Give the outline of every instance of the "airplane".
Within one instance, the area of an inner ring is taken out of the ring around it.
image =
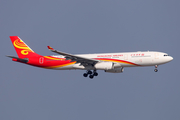
[[[55,49],[49,46],[47,46],[49,50],[60,55],[43,56],[36,53],[24,42],[17,36],[10,36],[10,38],[15,49],[17,53],[18,57],[10,56],[6,56],[12,58],[12,61],[14,61],[22,63],[29,65],[43,68],[47,69],[62,70],[70,70],[74,69],[85,70],[87,71],[82,75],[85,77],[93,78],[98,75],[97,70],[104,70],[105,72],[112,73],[121,73],[123,72],[125,67],[138,67],[151,66],[155,66],[155,67],[154,71],[157,72],[158,70],[157,68],[159,65],[167,63],[173,60],[173,57],[169,56],[167,53],[152,51],[140,52],[142,51],[134,52],[113,53],[89,54],[79,54],[75,55],[55,50]]]

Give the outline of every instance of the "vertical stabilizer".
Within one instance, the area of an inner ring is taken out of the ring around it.
[[[10,36],[10,38],[15,49],[19,58],[26,58],[40,56],[34,52],[27,44],[26,46],[26,43],[21,40],[18,36]]]

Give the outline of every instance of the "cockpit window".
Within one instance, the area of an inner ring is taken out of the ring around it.
[[[164,56],[170,56],[168,54],[164,54]]]

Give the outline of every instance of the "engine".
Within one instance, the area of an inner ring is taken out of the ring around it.
[[[105,72],[114,73],[121,73],[125,70],[124,69],[123,67],[118,67],[120,68],[109,69],[111,70],[105,70]]]
[[[95,64],[95,67],[94,65],[95,69],[100,70],[106,70],[104,71],[109,72],[116,73],[123,72],[123,69],[119,63],[107,62],[102,62]]]
[[[114,69],[114,64],[111,62],[102,62],[95,64],[95,66],[94,67],[98,70],[109,70]]]

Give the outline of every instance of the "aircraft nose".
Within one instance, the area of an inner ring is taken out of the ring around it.
[[[169,62],[173,60],[173,57],[169,56],[167,60],[167,62]]]
[[[170,56],[170,61],[174,60],[172,59],[174,58]]]

